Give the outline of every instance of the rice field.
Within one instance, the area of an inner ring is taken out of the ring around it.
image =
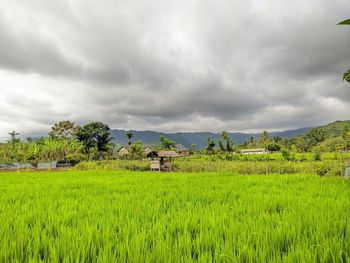
[[[346,160],[325,160],[314,162],[309,161],[299,162],[275,160],[265,161],[258,161],[216,160],[217,159],[211,160],[187,158],[178,158],[173,161],[172,170],[178,172],[183,172],[187,173],[192,172],[200,173],[211,172],[213,173],[232,172],[243,175],[274,174],[301,174],[299,173],[316,174],[322,176],[344,176],[346,164]],[[81,162],[72,168],[78,170],[108,170],[141,171],[150,171],[150,160],[104,160],[106,161],[88,162]]]
[[[97,171],[89,171],[0,173],[0,262],[193,262],[350,262],[350,180],[340,178],[301,174],[289,175],[237,175],[229,172],[213,173],[160,173],[121,171]]]

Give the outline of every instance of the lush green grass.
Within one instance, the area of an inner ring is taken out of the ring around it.
[[[323,178],[311,175],[286,175],[252,176],[234,175],[230,173],[169,173],[94,171],[71,171],[64,172],[0,173],[0,262],[36,262],[40,261],[55,262],[105,262],[126,261],[133,262],[166,261],[170,262],[191,261],[207,262],[214,260],[220,262],[350,262],[350,181],[342,178]]]
[[[213,156],[212,159],[195,159],[191,157],[187,158],[176,158],[173,162],[173,171],[180,172],[233,172],[244,175],[261,174],[295,174],[300,173],[317,174],[323,176],[344,176],[346,159],[338,160],[308,161],[303,162],[297,161],[271,160],[262,161],[256,160],[241,161],[239,160],[223,160]],[[73,169],[80,170],[102,170],[117,170],[146,171],[150,170],[150,160],[105,160],[107,161],[82,162],[76,165]]]

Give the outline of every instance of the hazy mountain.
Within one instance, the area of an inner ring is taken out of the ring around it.
[[[162,135],[172,140],[189,148],[191,144],[195,144],[197,149],[203,149],[207,144],[207,139],[210,138],[215,141],[220,140],[220,133],[202,132],[185,132],[169,133],[165,133],[150,131],[136,131],[132,130],[128,131],[124,130],[112,130],[111,133],[114,138],[114,142],[123,145],[127,144],[126,133],[131,132],[134,136],[131,141],[141,141],[147,145],[152,145],[159,144],[159,137]],[[253,133],[243,133],[238,132],[234,133],[229,133],[230,137],[237,144],[239,144],[250,139],[251,137],[256,138],[260,138],[261,134]],[[283,138],[292,137],[306,132],[312,128],[299,128],[301,129],[290,130],[279,132],[271,132],[270,137],[279,136]]]
[[[160,143],[159,138],[162,135],[172,140],[189,148],[192,144],[196,144],[196,149],[203,149],[207,144],[207,139],[210,138],[215,141],[220,140],[220,133],[202,132],[188,132],[166,133],[151,131],[120,130],[116,129],[110,131],[114,139],[114,143],[121,145],[127,145],[126,133],[130,132],[134,134],[132,141],[142,141],[146,145],[155,145]],[[350,126],[350,120],[346,120],[344,121],[336,121],[323,126],[319,126],[318,128],[323,130],[331,137],[341,136],[345,128]],[[303,128],[278,132],[271,132],[270,137],[278,136],[282,138],[290,138],[307,132],[313,127],[306,127],[308,128]],[[261,138],[261,133],[244,133],[236,132],[234,133],[229,133],[232,140],[237,144],[239,144],[250,139],[250,137],[257,138]],[[42,136],[33,135],[32,138],[36,139]]]

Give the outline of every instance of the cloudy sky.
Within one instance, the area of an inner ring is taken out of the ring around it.
[[[114,0],[95,1],[91,0],[0,0],[0,139],[6,138],[9,131],[15,130],[24,135],[46,133],[54,122],[68,119],[80,124],[96,120],[100,120],[109,124],[111,128],[167,131],[242,131],[279,130],[317,125],[340,119],[350,119],[350,86],[341,81],[341,75],[350,65],[350,28],[339,26],[335,23],[350,17],[350,0],[296,0],[292,1],[270,0],[130,0],[126,1]]]

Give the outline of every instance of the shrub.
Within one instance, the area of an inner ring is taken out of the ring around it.
[[[321,151],[319,147],[314,147],[313,150],[313,157],[314,161],[321,161]]]
[[[288,161],[291,159],[291,154],[290,150],[286,149],[288,148],[283,148],[281,151],[283,158]]]

